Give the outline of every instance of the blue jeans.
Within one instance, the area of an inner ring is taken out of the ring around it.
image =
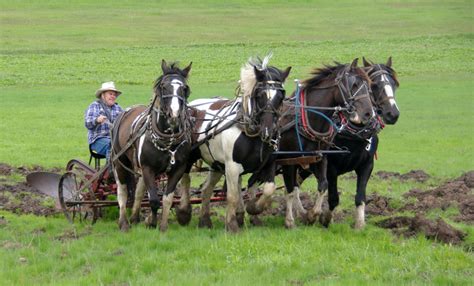
[[[109,161],[110,155],[111,144],[111,140],[110,137],[102,137],[97,139],[91,145],[91,149],[98,153],[98,154],[106,156],[106,160]]]

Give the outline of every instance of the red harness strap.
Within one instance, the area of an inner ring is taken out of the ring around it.
[[[302,89],[300,93],[300,109],[301,119],[304,130],[308,133],[307,119],[305,110],[304,105],[305,107],[305,98],[304,89]]]

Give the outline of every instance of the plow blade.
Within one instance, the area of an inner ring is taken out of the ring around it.
[[[35,172],[27,175],[26,180],[29,185],[37,190],[42,193],[57,199],[58,197],[58,187],[61,175],[55,173],[45,172]]]

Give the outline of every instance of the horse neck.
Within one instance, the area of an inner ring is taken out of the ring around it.
[[[335,107],[336,105],[335,95],[338,87],[329,87],[331,88],[319,89],[305,90],[306,94],[306,101],[304,104],[308,107],[319,107],[328,108]],[[325,109],[316,110],[318,113],[312,112],[308,109],[307,114],[308,122],[313,130],[321,133],[329,131],[330,126],[330,122],[319,113],[325,114],[323,115],[330,119],[335,110],[323,110]]]

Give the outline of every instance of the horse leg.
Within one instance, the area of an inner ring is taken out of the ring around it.
[[[146,187],[142,176],[138,180],[136,188],[135,196],[130,221],[135,224],[139,223],[140,219],[140,210]]]
[[[252,215],[260,214],[263,210],[271,205],[272,200],[272,196],[276,189],[275,183],[274,182],[276,166],[274,162],[272,164],[265,167],[265,173],[261,173],[264,184],[263,185],[263,192],[259,199],[255,198],[249,201],[246,208],[247,212]]]
[[[212,170],[210,170],[206,179],[204,183],[201,188],[202,202],[200,212],[200,217],[198,226],[201,228],[212,228],[212,221],[210,217],[210,199],[213,193],[214,188],[222,176],[222,173]]]
[[[333,215],[334,209],[338,206],[339,202],[339,197],[337,185],[337,171],[335,170],[328,169],[327,177],[328,179],[328,198],[329,210],[323,212],[323,213],[320,218],[320,222],[324,227],[328,227],[331,222]]]
[[[285,222],[285,226],[287,229],[291,229],[295,227],[295,223],[293,215],[293,207],[295,195],[294,191],[297,187],[296,186],[296,170],[295,166],[285,166],[282,168],[283,172],[284,181],[286,190],[287,190],[286,195],[286,207]]]
[[[168,228],[168,223],[170,210],[172,206],[174,197],[174,192],[179,181],[186,169],[186,165],[182,164],[178,168],[167,173],[168,179],[165,193],[163,197],[162,213],[162,217],[160,225],[160,231],[165,232]]]
[[[115,171],[115,175],[117,179],[117,198],[119,206],[119,222],[118,222],[120,230],[124,232],[128,231],[130,227],[128,220],[127,221],[126,207],[128,195],[127,187],[126,183],[122,183],[122,182],[117,174],[117,171]]]
[[[190,178],[189,173],[185,172],[182,177],[180,183],[180,201],[179,205],[175,209],[178,222],[181,225],[188,225],[191,219],[192,215],[192,207],[190,203],[190,196],[189,192],[190,186]]]
[[[155,179],[156,175],[154,171],[148,166],[144,166],[142,169],[142,176],[149,194],[149,201],[151,210],[151,214],[146,218],[145,223],[147,227],[152,228],[156,228],[157,224],[157,212],[159,208],[160,204],[160,199],[158,194],[158,190],[155,184]]]
[[[236,216],[236,210],[238,206],[239,200],[239,196],[241,195],[241,191],[239,188],[239,180],[242,167],[234,162],[226,163],[225,173],[227,190],[227,202],[226,219],[225,223],[226,227],[226,230],[232,233],[235,233],[239,231],[239,227]]]
[[[256,191],[258,188],[258,184],[254,183],[256,184],[254,184],[248,188],[249,201],[250,200],[256,200]],[[250,223],[255,226],[262,226],[263,224],[263,223],[258,216],[258,215],[255,214],[250,216]]]
[[[366,191],[366,187],[371,174],[373,169],[373,160],[360,169],[356,169],[357,179],[357,192],[355,198],[356,211],[355,214],[355,222],[354,229],[361,229],[365,227],[365,213]]]
[[[239,195],[240,193],[239,197],[238,208],[237,206],[236,216],[239,227],[243,227],[244,223],[245,215],[245,208],[243,199],[242,194],[242,179],[243,178],[239,177],[238,183]]]
[[[314,175],[315,175],[318,181],[318,192],[316,196],[316,201],[314,207],[308,211],[308,220],[311,222],[315,222],[319,218],[322,213],[322,205],[325,197],[327,193],[328,183],[326,174],[327,172],[327,158],[323,156],[323,159],[312,167]]]

